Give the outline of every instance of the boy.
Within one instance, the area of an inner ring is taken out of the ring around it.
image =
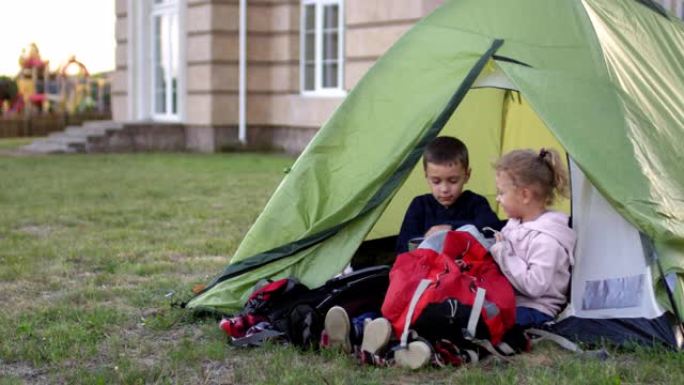
[[[469,179],[471,172],[469,165],[468,150],[463,142],[453,137],[443,136],[434,139],[425,149],[423,155],[423,164],[426,180],[431,189],[431,193],[415,197],[411,203],[405,215],[397,241],[397,252],[402,253],[408,251],[409,241],[415,238],[424,237],[441,230],[452,230],[467,224],[475,225],[481,232],[484,227],[490,227],[499,230],[503,224],[492,210],[485,198],[468,190],[462,190]]]
[[[423,165],[426,179],[432,193],[415,197],[407,210],[397,242],[397,253],[407,252],[409,241],[414,238],[427,236],[438,231],[455,229],[468,224],[475,225],[481,232],[483,227],[490,227],[500,231],[503,224],[492,210],[484,197],[463,189],[471,174],[467,148],[463,142],[453,137],[442,136],[434,139],[425,149],[423,155]],[[335,305],[327,313],[324,321],[326,340],[324,346],[332,347],[338,346],[347,352],[352,352],[361,339],[359,350],[362,362],[375,362],[379,354],[381,363],[384,357],[382,354],[393,335],[392,326],[388,320],[375,314],[368,315],[368,322],[364,319],[367,315],[355,316],[351,319],[344,308]],[[432,348],[422,340],[416,340],[409,343],[406,348],[393,351],[394,362],[399,366],[415,369],[425,365],[432,356]],[[445,316],[437,309],[437,319],[451,321],[456,317],[455,308],[446,303],[451,316]],[[445,329],[436,329],[433,320],[428,320],[428,329],[441,339],[448,337],[439,335]],[[469,307],[459,306],[459,312],[466,314],[465,319],[470,315]]]

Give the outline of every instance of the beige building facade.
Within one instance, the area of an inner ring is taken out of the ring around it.
[[[440,4],[443,0],[116,0],[116,65],[112,93],[113,119],[118,122],[155,127],[156,132],[164,132],[160,127],[168,126],[179,140],[175,148],[209,152],[228,147],[245,145],[252,148],[276,148],[292,153],[299,153],[359,80],[385,51],[406,31]],[[177,135],[180,125],[184,135]]]

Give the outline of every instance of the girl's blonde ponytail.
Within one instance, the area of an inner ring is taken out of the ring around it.
[[[540,151],[539,156],[541,160],[547,163],[553,173],[553,183],[554,193],[552,196],[552,202],[557,194],[569,199],[569,181],[568,174],[565,167],[564,162],[558,151],[554,149],[548,149],[542,148]]]
[[[564,161],[556,149],[548,149],[542,148],[538,153],[530,149],[526,150],[514,150],[506,154],[499,159],[494,166],[497,172],[505,172],[509,175],[515,185],[520,187],[525,186],[533,187],[539,199],[541,199],[548,205],[552,204],[558,195],[566,197],[569,197],[569,180]]]

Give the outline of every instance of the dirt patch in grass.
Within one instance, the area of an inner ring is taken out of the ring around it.
[[[202,370],[198,377],[199,381],[198,383],[204,384],[223,385],[230,385],[237,384],[235,374],[235,367],[230,363],[210,361],[202,364]]]
[[[20,232],[34,236],[40,238],[45,238],[49,237],[53,230],[51,226],[41,225],[29,225],[19,228],[18,231]]]
[[[49,368],[36,368],[27,363],[21,362],[9,363],[0,361],[0,378],[9,377],[19,378],[27,383],[34,384],[46,384],[50,383],[49,379],[47,375],[52,370]]]
[[[553,363],[552,354],[548,351],[545,352],[533,351],[517,357],[516,357],[514,362],[523,360],[526,361],[527,366],[538,367],[547,367]]]

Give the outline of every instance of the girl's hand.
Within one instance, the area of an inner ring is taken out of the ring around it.
[[[495,241],[498,243],[498,242],[502,242],[504,239],[504,238],[500,231],[498,231],[490,227],[485,227],[481,230],[485,231],[489,231],[493,233]]]

